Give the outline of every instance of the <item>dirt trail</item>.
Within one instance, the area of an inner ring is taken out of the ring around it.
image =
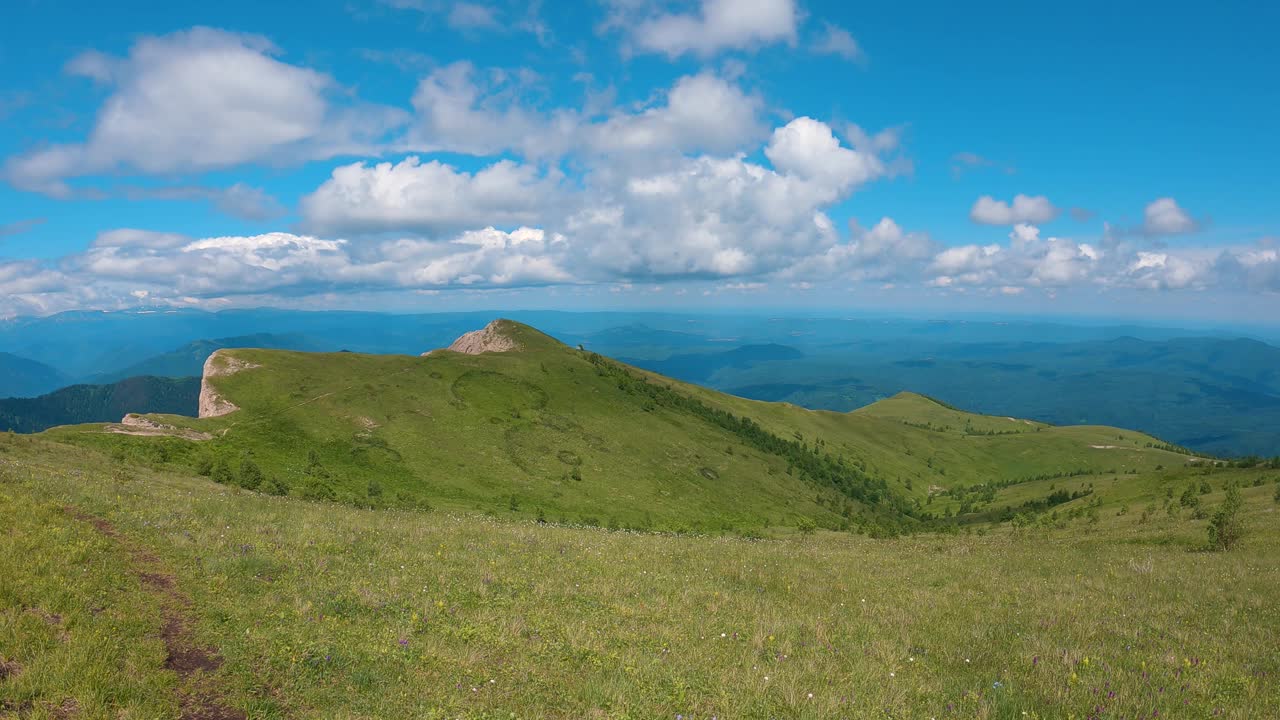
[[[162,609],[161,635],[167,651],[165,667],[179,675],[179,720],[247,720],[244,713],[226,705],[210,675],[221,666],[222,660],[215,648],[202,646],[197,642],[191,629],[193,604],[190,598],[178,588],[174,576],[166,571],[158,557],[125,539],[110,522],[67,505],[64,509],[68,515],[90,524],[101,534],[114,540],[128,550],[132,558],[136,574],[142,586],[159,598]]]

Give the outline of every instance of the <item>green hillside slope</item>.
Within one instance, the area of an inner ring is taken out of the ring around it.
[[[1017,512],[1026,499],[1010,504],[990,492],[962,499],[958,493],[980,486],[999,490],[1049,478],[1101,479],[1184,465],[1196,459],[1164,447],[1147,435],[1107,428],[1049,426],[961,413],[921,397],[904,395],[854,413],[841,414],[742,399],[663,378],[559,343],[527,326],[500,320],[498,328],[518,349],[474,355],[440,350],[425,357],[304,353],[264,350],[223,350],[220,360],[246,368],[208,383],[239,410],[214,418],[157,417],[159,423],[210,435],[207,441],[120,435],[95,426],[58,430],[52,436],[161,462],[180,462],[226,482],[242,481],[265,491],[372,506],[443,507],[633,528],[754,531],[807,525],[880,533],[934,527],[968,500],[963,513],[984,520],[993,512]]]
[[[23,718],[658,718],[990,718],[1216,718],[1234,720],[1280,717],[1277,497],[1275,471],[1184,467],[1169,479],[1120,479],[1121,486],[1180,489],[1191,477],[1211,487],[1198,501],[1213,512],[1224,503],[1223,486],[1243,483],[1245,538],[1232,552],[1204,552],[1207,521],[1176,501],[1152,517],[1112,502],[1063,525],[983,526],[952,538],[928,534],[883,541],[829,532],[771,540],[601,531],[455,513],[370,510],[266,496],[168,470],[156,472],[94,452],[30,437],[0,436],[0,716]],[[202,669],[172,659],[200,659]]]

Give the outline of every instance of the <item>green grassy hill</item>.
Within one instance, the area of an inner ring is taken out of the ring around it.
[[[963,718],[1212,717],[1236,720],[1280,715],[1280,617],[1274,599],[1280,590],[1280,468],[1227,466],[1113,427],[1060,427],[965,413],[920,395],[904,394],[845,415],[746,400],[661,378],[555,342],[526,326],[500,322],[496,336],[516,349],[473,355],[441,350],[422,357],[237,350],[220,353],[207,383],[234,412],[204,419],[160,415],[118,424],[58,428],[34,437],[0,433],[0,713],[1,718],[619,718]],[[1240,539],[1230,552],[1210,552],[1208,527],[1233,496],[1241,498]],[[700,531],[696,534],[593,529],[582,523]],[[773,538],[756,539],[722,531],[759,531]]]
[[[1016,512],[1031,497],[1007,503],[990,492],[1049,478],[1099,479],[1185,465],[1197,459],[1139,433],[1100,427],[1061,427],[967,414],[920,396],[901,395],[853,413],[811,411],[785,404],[750,401],[663,378],[560,343],[525,325],[499,320],[500,332],[519,349],[474,355],[442,350],[424,357],[223,349],[219,361],[243,365],[241,372],[208,379],[213,389],[240,409],[215,418],[151,417],[157,423],[211,436],[207,441],[122,435],[100,425],[58,429],[50,436],[158,464],[177,463],[223,480],[304,498],[333,499],[364,506],[432,507],[641,529],[759,532],[812,525],[879,533],[934,528],[956,511],[974,521]]]
[[[825,531],[773,540],[606,531],[439,511],[368,510],[249,492],[172,469],[156,471],[42,438],[0,434],[0,654],[0,717],[33,718],[617,718],[988,718],[1267,718],[1280,716],[1280,640],[1276,471],[1192,467],[1120,482],[1163,504],[1161,485],[1209,484],[1197,501],[1212,511],[1223,503],[1223,486],[1243,483],[1245,539],[1230,553],[1204,552],[1207,522],[1173,498],[1173,512],[1125,512],[1122,496],[1090,509],[1093,516],[1024,525],[977,525],[956,536],[923,534],[884,541]]]

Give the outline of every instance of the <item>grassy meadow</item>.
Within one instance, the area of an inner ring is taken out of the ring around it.
[[[646,533],[539,524],[516,512],[487,516],[453,511],[370,510],[222,487],[177,466],[156,471],[112,460],[105,452],[35,438],[4,436],[0,449],[0,716],[28,718],[188,718],[182,699],[200,690],[248,718],[1280,718],[1280,529],[1274,471],[1185,468],[1105,479],[1109,490],[1062,504],[1058,522],[980,524],[951,535],[923,534],[884,540],[824,530],[774,539]],[[1244,485],[1246,538],[1229,552],[1205,552],[1207,521],[1163,510],[1163,484],[1181,490],[1193,480],[1211,485],[1198,503],[1215,508],[1228,481]],[[186,597],[193,641],[219,650],[221,666],[184,676],[165,668],[164,598],[138,577],[162,568]],[[1162,509],[1143,519],[1138,499]],[[1099,497],[1091,515],[1068,516]],[[111,523],[109,536],[85,518]]]

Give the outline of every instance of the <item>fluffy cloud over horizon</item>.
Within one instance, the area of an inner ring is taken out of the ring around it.
[[[1029,196],[1022,194],[1017,194],[1011,203],[997,200],[990,196],[982,196],[975,203],[970,212],[970,218],[977,223],[987,225],[1015,225],[1021,223],[1046,223],[1057,217],[1059,210],[1044,196]]]
[[[90,51],[73,58],[66,67],[68,74],[81,76],[111,88],[85,142],[49,145],[8,159],[2,175],[17,188],[61,196],[71,194],[67,179],[107,172],[150,174],[194,172],[230,167],[252,161],[321,159],[352,152],[368,152],[389,128],[402,121],[401,111],[373,106],[336,107],[328,98],[339,88],[330,76],[276,59],[279,50],[263,37],[199,27],[186,31],[138,40],[124,59]]]
[[[638,51],[659,53],[672,58],[688,53],[701,56],[707,56],[728,48],[749,48],[778,42],[795,43],[799,16],[794,0],[755,0],[747,4],[736,0],[702,0],[694,11],[682,13],[659,12],[643,19],[634,28],[631,37]]]
[[[1275,243],[1252,225],[1219,234],[1200,195],[1178,193],[1196,215],[1170,196],[1128,194],[1104,210],[1072,185],[1045,185],[1023,156],[998,145],[1047,195],[1012,194],[1013,167],[967,151],[969,137],[915,140],[938,125],[914,124],[869,94],[853,119],[824,92],[779,100],[780,88],[760,68],[776,55],[864,79],[862,27],[844,16],[837,25],[790,0],[605,1],[594,36],[625,71],[603,76],[590,58],[567,43],[550,69],[419,55],[390,81],[383,66],[344,84],[332,57],[287,52],[263,36],[202,27],[134,38],[112,54],[81,52],[64,65],[63,79],[87,97],[86,113],[43,140],[13,146],[0,171],[15,197],[52,204],[96,203],[91,229],[47,252],[42,245],[59,214],[35,207],[0,225],[0,315],[146,303],[204,306],[237,298],[289,299],[347,292],[424,292],[597,285],[604,287],[702,285],[712,294],[895,286],[933,293],[1051,294],[1064,289],[1280,293],[1280,262]],[[521,62],[546,40],[514,4],[381,0],[385,13],[463,30],[452,41],[504,44],[497,61]],[[97,211],[113,202],[135,203],[151,215]],[[1098,209],[1100,231],[1085,228],[1094,218],[1074,202]],[[365,58],[404,51],[380,46],[363,50]],[[950,186],[912,192],[939,177]],[[914,158],[917,144],[941,156]],[[1064,230],[1063,210],[1077,221]]]
[[[1147,205],[1144,210],[1144,217],[1143,232],[1149,235],[1174,235],[1190,233],[1200,229],[1200,223],[1195,220],[1171,197],[1164,197],[1156,200]]]

